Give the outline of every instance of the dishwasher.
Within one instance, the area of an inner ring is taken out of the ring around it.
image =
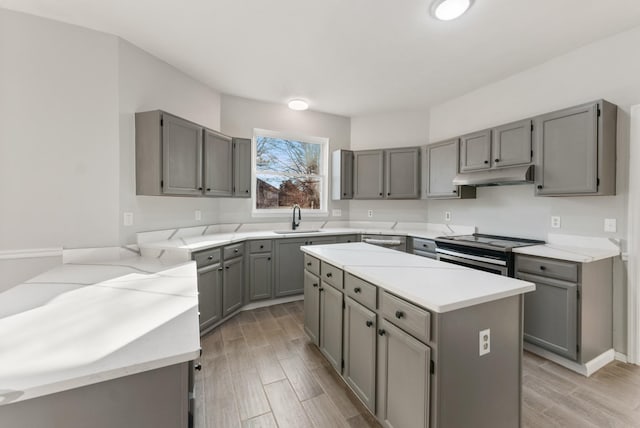
[[[366,243],[396,250],[406,252],[406,236],[382,235],[361,235],[361,241]]]

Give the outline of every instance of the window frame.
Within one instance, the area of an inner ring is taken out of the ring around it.
[[[308,216],[328,216],[329,168],[329,138],[324,137],[308,136],[290,132],[285,132],[254,128],[253,132],[251,152],[251,202],[252,206],[251,209],[252,217],[289,217],[291,214],[291,208],[263,209],[257,209],[257,167],[256,163],[257,157],[257,137],[268,137],[298,141],[303,143],[316,144],[320,145],[321,149],[320,160],[320,169],[319,173],[312,176],[319,178],[321,190],[320,193],[320,209],[315,209],[301,208],[302,213]]]

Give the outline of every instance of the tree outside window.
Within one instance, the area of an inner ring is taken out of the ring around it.
[[[315,142],[299,138],[290,138],[268,131],[256,132],[255,139],[255,171],[256,187],[254,208],[256,212],[260,211],[289,210],[295,204],[306,210],[313,212],[320,212],[326,210],[323,204],[323,194],[326,182],[326,142],[319,141]],[[316,138],[309,138],[308,140],[319,140]]]

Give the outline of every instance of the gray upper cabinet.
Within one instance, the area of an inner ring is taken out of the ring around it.
[[[337,150],[332,153],[332,189],[331,194],[332,200],[351,199],[353,198],[353,180],[354,152],[347,150]]]
[[[353,199],[383,199],[384,195],[384,150],[367,150],[354,152],[354,168]]]
[[[152,111],[141,113],[136,113],[136,193],[140,195],[176,195],[180,196],[197,195],[202,194],[202,127],[194,123],[184,120],[161,111]]]
[[[427,145],[427,179],[426,198],[433,198],[447,199],[454,198],[475,198],[476,192],[475,187],[461,186],[455,186],[452,182],[458,171],[459,163],[459,139],[454,139],[433,144]]]
[[[598,101],[540,116],[534,119],[535,144],[538,152],[536,178],[536,196],[609,195],[615,194],[615,173],[616,127],[617,107],[605,101]]]
[[[491,130],[486,130],[477,132],[460,137],[460,172],[466,172],[488,169],[492,166],[490,162],[491,156]]]
[[[491,164],[493,168],[507,167],[531,163],[532,159],[532,132],[533,128],[531,118],[497,127],[492,129],[492,145]]]
[[[251,197],[251,143],[251,139],[237,138],[233,138],[234,178],[234,197]]]
[[[204,176],[204,194],[210,196],[233,196],[233,168],[232,170],[233,160],[232,139],[228,136],[206,129],[204,131],[204,163],[205,167]]]
[[[385,178],[386,198],[391,199],[412,199],[419,198],[420,194],[420,149],[416,147],[402,148],[385,150]]]

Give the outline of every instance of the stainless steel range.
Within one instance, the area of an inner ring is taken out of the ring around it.
[[[511,249],[518,247],[543,244],[545,241],[481,234],[441,237],[435,238],[437,258],[439,260],[510,277],[514,277],[514,256]]]

